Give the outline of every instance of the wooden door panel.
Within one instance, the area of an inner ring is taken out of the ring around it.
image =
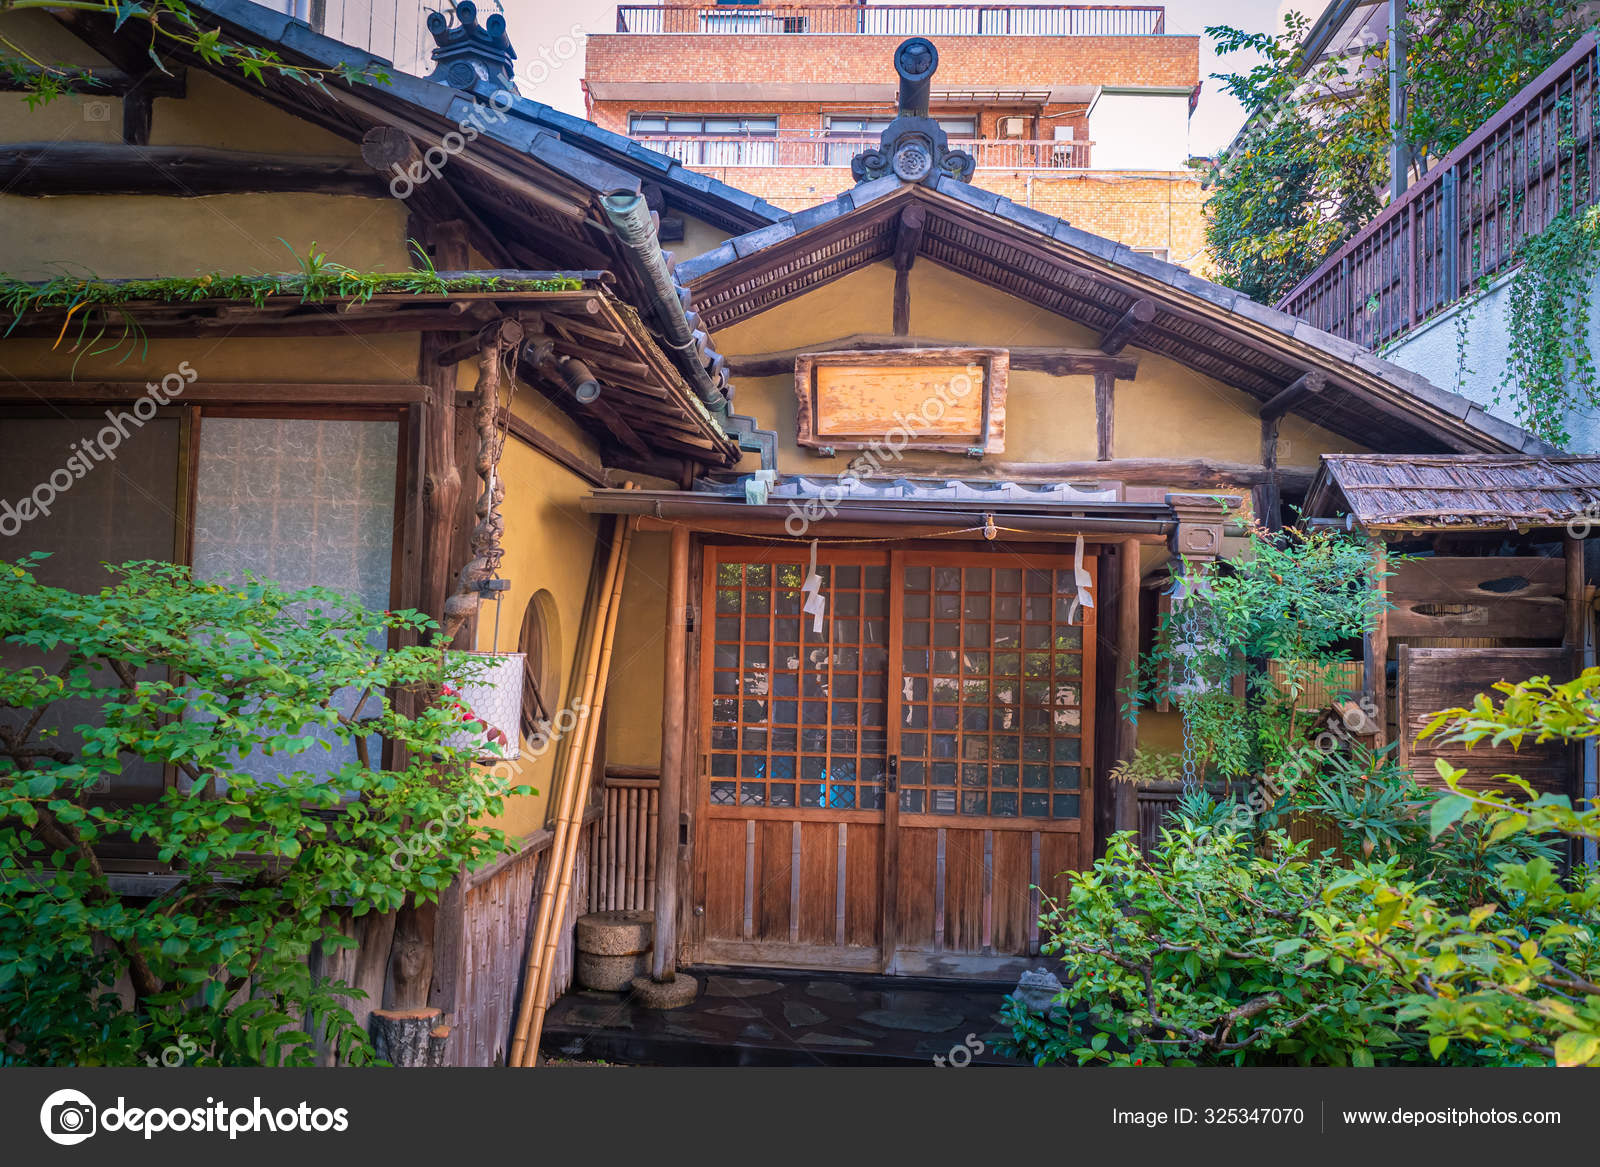
[[[941,886],[938,849],[939,830],[927,828],[901,828],[898,833],[897,937],[895,946],[934,949],[942,929],[942,919],[938,914],[937,891]]]
[[[1045,894],[1057,900],[1063,900],[1068,890],[1067,872],[1082,869],[1078,837],[1074,835],[1041,833],[1040,887]]]
[[[943,895],[944,914],[943,949],[963,953],[982,953],[990,947],[985,943],[983,924],[987,897],[984,858],[984,830],[945,829],[941,832],[944,837],[944,868],[946,879]]]
[[[743,821],[706,819],[697,849],[704,874],[704,936],[709,939],[730,940],[742,938],[745,889],[746,825]]]
[[[839,885],[840,824],[812,822],[795,823],[799,846],[798,885],[795,898],[797,910],[794,933],[795,942],[817,946],[831,946],[842,943],[842,917],[837,893]]]
[[[1019,954],[1034,952],[1032,924],[1037,915],[1032,888],[1034,881],[1031,862],[1034,840],[1042,837],[1042,833],[1014,831],[993,831],[992,836],[992,869],[991,890],[992,946],[996,952]]]
[[[764,820],[755,822],[756,849],[753,862],[754,878],[752,919],[755,939],[792,942],[790,931],[793,860],[793,822]]]
[[[827,605],[820,630],[803,610],[808,548],[711,546],[705,552],[702,700],[704,732],[699,806],[710,854],[697,861],[706,875],[706,940],[699,957],[712,962],[799,967],[881,968],[882,828],[887,766],[888,556],[884,551],[823,550],[817,559]]]
[[[881,825],[851,822],[844,824],[846,849],[845,942],[847,947],[879,949],[882,943],[882,861],[883,829]]]

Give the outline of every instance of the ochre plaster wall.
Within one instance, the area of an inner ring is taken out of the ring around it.
[[[541,590],[551,593],[555,616],[556,663],[545,672],[558,678],[556,689],[545,696],[562,708],[572,707],[581,679],[580,636],[599,524],[581,509],[581,500],[591,488],[585,481],[513,437],[506,442],[500,465],[506,494],[500,511],[505,520],[504,556],[499,573],[513,585],[500,602],[498,644],[495,640],[495,609],[492,602],[484,604],[478,622],[478,649],[485,651],[516,651],[524,613],[531,598]],[[554,741],[536,754],[524,743],[524,752],[516,767],[514,783],[534,786],[536,795],[511,799],[497,825],[514,836],[524,836],[544,826],[553,802],[557,759],[564,755],[564,743]]]
[[[1248,395],[1160,355],[1131,348],[1124,354],[1138,361],[1138,378],[1116,384],[1114,455],[1119,458],[1203,458],[1219,461],[1258,463],[1260,456],[1259,405]],[[928,262],[917,264],[910,277],[910,335],[977,346],[1057,345],[1093,349],[1099,339],[1091,330]],[[822,343],[855,333],[892,333],[893,268],[880,262],[716,333],[718,350],[728,355],[769,352]],[[1005,450],[991,460],[1015,463],[1093,460],[1096,446],[1093,379],[1087,376],[1059,377],[1040,372],[1012,371],[1008,385]],[[736,408],[779,432],[779,468],[786,473],[829,475],[843,472],[857,454],[847,451],[826,459],[796,445],[794,378],[788,374],[764,378],[737,377]],[[1356,451],[1349,441],[1292,416],[1283,421],[1283,465],[1311,468],[1323,452]],[[908,451],[896,468],[911,476],[930,467],[950,468],[952,456]]]
[[[153,276],[192,277],[210,272],[269,273],[295,270],[314,245],[332,261],[363,271],[408,269],[407,207],[397,199],[305,194],[235,194],[185,198],[122,195],[33,197],[0,195],[0,271],[14,278],[42,280],[65,274],[117,278]],[[278,154],[358,157],[360,146],[301,120],[218,78],[195,69],[187,70],[185,98],[157,98],[152,106],[151,146],[187,145]],[[122,104],[116,97],[68,94],[30,111],[22,94],[0,94],[0,142],[121,142]],[[41,12],[0,15],[0,33],[43,62],[87,66],[106,63]]]

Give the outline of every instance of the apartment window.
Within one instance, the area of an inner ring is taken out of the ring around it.
[[[742,8],[746,9],[759,8],[764,0],[715,0],[715,10],[702,9],[700,13],[700,31],[715,33],[803,33],[808,31],[809,21],[806,15],[783,15],[762,11],[737,11]]]
[[[842,117],[829,116],[826,120],[826,132],[828,136],[849,137],[850,141],[830,143],[827,149],[827,164],[835,166],[849,165],[853,156],[863,149],[862,139],[876,139],[894,119],[890,118]],[[975,118],[935,118],[936,123],[952,138],[976,138]]]
[[[769,166],[777,163],[777,117],[731,117],[724,115],[668,115],[634,114],[630,116],[630,133],[686,165],[699,166]]]

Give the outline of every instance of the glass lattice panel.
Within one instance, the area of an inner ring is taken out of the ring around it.
[[[900,807],[901,812],[1027,819],[1072,819],[1080,816],[1084,722],[1083,628],[1067,623],[1076,588],[1072,569],[910,564],[904,566]]]
[[[888,569],[882,564],[826,563],[817,565],[827,606],[822,631],[813,631],[813,618],[801,612],[806,560],[777,557],[718,563],[715,570],[710,746],[710,805],[882,810],[887,751]]]

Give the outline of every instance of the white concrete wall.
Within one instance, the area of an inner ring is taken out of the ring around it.
[[[1380,351],[1383,357],[1424,376],[1438,386],[1463,395],[1494,414],[1519,425],[1515,392],[1500,387],[1506,369],[1509,340],[1508,315],[1514,271],[1495,282],[1479,298],[1463,301]],[[1566,420],[1571,453],[1600,454],[1600,411],[1588,406],[1568,410]],[[1592,283],[1588,300],[1590,351],[1600,346],[1600,278]],[[1465,346],[1458,356],[1458,336],[1464,328]]]
[[[1185,169],[1189,155],[1189,99],[1187,94],[1149,93],[1129,93],[1102,91],[1090,109],[1088,133],[1092,143],[1092,168],[1098,170],[1178,171]]]

